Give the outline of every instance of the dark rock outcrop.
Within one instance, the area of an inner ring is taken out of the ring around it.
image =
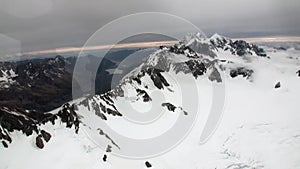
[[[147,168],[151,168],[152,166],[150,162],[146,161],[145,164]]]
[[[105,153],[102,159],[105,163],[107,160],[107,155]]]
[[[250,69],[248,69],[244,67],[239,67],[235,69],[232,69],[230,72],[230,76],[233,78],[238,76],[242,76],[248,78],[250,78],[254,71]]]
[[[159,89],[163,89],[165,85],[166,87],[169,86],[169,84],[166,79],[162,76],[161,72],[163,72],[163,70],[161,70],[153,68],[148,68],[146,71],[148,75],[149,75],[153,82],[155,86]]]
[[[233,42],[230,42],[229,44],[232,48],[231,50],[232,54],[237,54],[238,56],[242,56],[248,54],[252,55],[252,51],[258,56],[265,57],[267,56],[265,52],[262,48],[260,48],[256,45],[247,43],[246,41],[241,40],[237,40]]]
[[[178,109],[182,112],[183,112],[184,115],[188,115],[188,113],[184,110],[182,109],[184,108],[177,106],[179,107],[177,107],[170,103],[162,103],[163,108],[164,107],[167,107],[168,110],[174,112],[175,112],[176,109]]]
[[[0,124],[2,128],[2,130],[0,130],[0,138],[1,138],[10,142],[12,141],[8,134],[9,132],[13,132],[15,130],[23,132],[24,134],[28,136],[32,134],[34,133],[32,132],[38,133],[38,128],[37,123],[38,125],[38,120],[34,117],[32,117],[30,113],[19,109],[10,108],[6,107],[0,107]],[[48,114],[43,114],[41,118],[44,118],[48,116]]]
[[[86,106],[89,111],[93,112],[102,119],[104,120],[108,120],[107,119],[106,115],[118,116],[122,116],[122,115],[117,109],[114,104],[113,98],[114,98],[116,93],[114,93],[115,91],[113,90],[109,92],[104,94],[93,96],[89,96],[87,97],[79,103],[78,102],[77,106]],[[117,92],[124,93],[120,91],[119,91]]]
[[[147,102],[152,101],[152,100],[148,94],[145,90],[137,89],[136,90],[137,94],[138,92],[137,96],[142,96],[143,100],[143,102]]]
[[[4,107],[0,107],[0,141],[4,141],[10,143],[13,141],[9,134],[10,133],[16,131],[20,131],[27,136],[34,134],[32,133],[40,134],[39,136],[40,138],[36,138],[36,141],[39,147],[45,146],[40,140],[42,138],[47,142],[51,139],[51,134],[45,131],[40,129],[40,125],[45,123],[50,122],[55,125],[55,119],[60,119],[62,123],[66,123],[66,126],[69,127],[75,126],[75,132],[77,133],[79,129],[79,123],[80,125],[79,117],[75,111],[73,106],[66,104],[57,114],[53,114],[40,112],[30,111],[24,111],[20,109]]]
[[[214,47],[225,50],[225,51],[229,50],[232,54],[240,56],[243,56],[249,54],[249,55],[256,54],[257,56],[266,57],[267,55],[263,49],[258,47],[257,45],[248,43],[247,42],[243,40],[239,40],[233,41],[229,38],[221,36],[222,35],[215,34],[210,38],[210,42]]]
[[[6,148],[8,148],[8,144],[3,140],[2,141],[2,145]]]
[[[170,103],[162,103],[163,108],[164,107],[167,107],[168,110],[174,112],[176,108],[177,107]]]
[[[192,73],[195,78],[197,78],[199,76],[203,75],[207,71],[206,67],[204,63],[198,60],[190,60],[186,62],[185,62],[188,66]]]
[[[250,46],[247,42],[246,42],[242,40],[238,40],[234,42],[233,42],[232,46],[237,50],[235,51],[237,55],[241,56],[246,54],[247,52],[247,47],[249,50]]]
[[[253,44],[252,44],[251,48],[256,54],[256,55],[264,57],[268,56],[267,55],[263,49],[264,48],[259,48],[257,45]]]
[[[66,123],[66,127],[71,128],[73,125],[75,128],[75,132],[78,133],[80,120],[79,121],[79,117],[78,115],[75,111],[75,109],[74,105],[69,105],[71,104],[67,103],[61,107],[63,108],[56,114],[62,119],[60,120],[64,123]]]
[[[42,138],[42,136],[40,135],[36,137],[36,146],[41,149],[45,148],[44,147],[44,144]]]
[[[41,130],[41,134],[45,141],[48,142],[51,138],[51,134],[45,131],[46,130]]]
[[[277,82],[275,86],[275,88],[280,88],[281,87],[281,83],[279,82]]]

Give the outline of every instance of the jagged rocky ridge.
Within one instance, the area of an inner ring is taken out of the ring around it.
[[[175,106],[171,103],[162,103],[162,106],[165,107],[170,111],[175,112],[176,109],[180,109],[180,111],[181,111],[185,114],[183,115],[187,115],[189,114],[185,111],[184,111],[182,107],[177,107]]]
[[[215,35],[211,39],[206,39],[197,34],[185,38],[184,40],[173,46],[161,46],[156,52],[151,55],[137,68],[124,77],[120,83],[116,88],[104,94],[86,97],[75,105],[86,109],[103,120],[107,120],[110,115],[122,117],[122,111],[117,109],[115,105],[117,100],[120,98],[129,98],[125,91],[129,88],[132,88],[130,95],[131,102],[136,102],[140,101],[145,102],[150,102],[153,100],[150,96],[150,92],[154,90],[167,90],[171,92],[173,91],[172,84],[170,84],[164,76],[164,73],[168,72],[183,73],[196,79],[201,76],[207,77],[210,81],[218,83],[222,82],[220,72],[227,68],[220,63],[225,61],[218,58],[218,50],[228,51],[221,46],[215,44],[223,38],[222,43],[227,39],[227,44],[236,44],[231,46],[231,55],[236,55],[236,57],[243,57],[247,55],[254,55],[258,57],[264,57],[266,56],[263,50],[255,45],[251,45],[243,41],[239,41],[235,43],[228,39],[223,37]],[[251,77],[253,70],[243,67],[239,67],[235,68],[230,68],[229,74],[232,78],[240,75],[247,78]],[[181,111],[184,115],[188,115],[188,112],[181,107],[170,103],[164,103],[158,106],[166,107],[169,111],[174,112],[176,108]],[[240,47],[239,43],[247,44],[245,48]],[[155,86],[155,89],[150,89],[151,84]],[[151,81],[146,81],[143,79],[151,79]],[[245,50],[244,53],[240,51]],[[225,63],[230,63],[229,61]]]
[[[231,39],[215,34],[210,38],[210,42],[216,47],[219,49],[221,49],[227,51],[227,50],[231,52],[234,55],[243,56],[247,54],[260,56],[265,57],[267,56],[264,50],[256,45],[254,44],[250,44],[243,40],[239,40],[233,41]]]
[[[70,105],[69,103],[65,103],[62,107],[56,114],[46,113],[42,114],[34,111],[23,110],[18,108],[0,107],[0,141],[2,142],[3,146],[7,148],[9,143],[13,141],[9,134],[10,133],[15,131],[19,131],[23,133],[28,137],[34,133],[38,135],[36,138],[36,146],[43,149],[44,145],[42,138],[47,142],[51,139],[51,134],[44,130],[40,129],[40,126],[44,124],[49,122],[54,125],[57,120],[65,124],[67,128],[71,128],[74,126],[76,134],[78,133],[80,120],[79,121],[79,116],[74,109],[74,105]]]
[[[45,141],[50,138],[45,136],[45,132],[40,131],[38,126],[48,122],[54,123],[54,120],[58,118],[69,127],[75,126],[75,132],[78,132],[80,126],[81,120],[85,115],[81,116],[78,107],[83,107],[103,120],[107,120],[109,115],[118,117],[122,116],[122,112],[117,109],[114,102],[120,97],[125,97],[124,88],[130,86],[135,89],[135,101],[151,102],[152,100],[149,93],[148,82],[144,82],[143,78],[148,77],[158,90],[164,90],[173,91],[172,87],[163,75],[164,72],[174,71],[176,73],[183,73],[196,79],[200,76],[206,76],[210,81],[217,82],[223,82],[219,72],[227,68],[220,64],[225,61],[218,58],[218,51],[230,51],[231,54],[241,58],[247,55],[255,55],[261,57],[265,57],[266,55],[263,50],[255,45],[249,44],[244,41],[233,41],[227,38],[217,35],[215,35],[208,39],[201,37],[200,34],[191,34],[178,44],[169,47],[163,46],[147,58],[145,62],[131,72],[112,90],[103,94],[98,94],[94,96],[88,96],[73,104],[64,104],[58,112],[53,114],[42,113],[40,117],[31,117],[30,113],[37,114],[33,112],[24,110],[12,109],[5,107],[1,107],[1,138],[5,147],[12,140],[9,136],[9,132],[16,130],[21,131],[27,135],[31,135],[34,131],[38,136],[36,139],[37,146],[41,148],[43,147],[42,137]],[[59,56],[48,62],[53,62],[53,65],[48,68],[57,68],[58,72],[50,72],[41,77],[34,72],[40,72],[34,69],[30,72],[19,73],[22,69],[16,69],[18,76],[6,71],[1,73],[12,81],[16,79],[16,77],[23,78],[24,75],[29,81],[32,77],[47,78],[49,74],[51,80],[52,76],[61,77],[66,75],[64,64]],[[249,78],[254,71],[240,66],[239,68],[230,70],[230,76],[235,77],[239,75]],[[179,106],[174,105],[170,103],[165,103],[159,106],[166,107],[169,111],[173,111],[178,108],[186,115],[189,113]],[[111,140],[112,144],[118,147],[114,141],[100,129],[100,135],[104,135]],[[20,124],[29,124],[24,126]]]
[[[186,74],[190,74],[196,78],[205,74],[208,74],[208,80],[220,82],[222,81],[219,74],[219,70],[225,70],[221,62],[225,62],[217,57],[217,53],[220,49],[226,51],[230,48],[231,53],[240,57],[247,55],[254,55],[263,57],[267,56],[263,49],[253,44],[250,44],[244,41],[240,40],[234,42],[230,39],[216,34],[208,39],[203,38],[200,34],[191,34],[178,44],[169,47],[161,46],[160,49],[150,56],[148,58],[140,67],[134,70],[126,76],[117,88],[111,91],[111,96],[118,96],[123,97],[124,93],[122,90],[122,86],[127,83],[135,83],[136,86],[142,86],[142,83],[141,78],[145,76],[149,76],[155,86],[159,89],[167,88],[170,86],[162,74],[164,72],[173,71],[177,73],[181,72]],[[230,70],[230,76],[235,77],[240,75],[249,78],[253,72],[253,70],[243,67],[239,67]],[[136,87],[137,96],[142,96],[146,102],[150,100],[149,96],[143,88]],[[147,90],[147,86],[143,86],[143,87]],[[227,61],[228,64],[233,62]]]

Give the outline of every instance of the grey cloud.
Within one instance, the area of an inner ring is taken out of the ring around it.
[[[167,12],[187,19],[209,34],[216,32],[235,37],[239,36],[282,35],[300,35],[299,27],[300,23],[298,16],[300,16],[299,0],[178,0],[174,1],[170,0],[96,0],[89,0],[85,1],[79,0],[10,0],[0,0],[0,33],[6,36],[21,42],[21,51],[37,50],[71,46],[80,46],[98,29],[109,22],[122,16],[138,12]],[[177,28],[169,31],[184,31],[184,28]]]

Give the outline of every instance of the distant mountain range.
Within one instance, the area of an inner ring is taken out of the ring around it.
[[[39,58],[20,61],[0,62],[0,102],[2,106],[17,107],[26,110],[34,110],[44,112],[52,110],[71,100],[72,98],[72,74],[77,58],[78,57],[63,57],[58,55],[52,58]],[[111,79],[113,75],[106,71],[109,69],[115,69],[121,61],[125,59],[128,55],[140,49],[125,50],[109,52],[106,57],[102,59],[102,61],[97,72],[96,85],[96,94],[105,93],[111,89]],[[129,71],[142,61],[137,61],[132,65],[128,65],[128,67],[124,67],[124,72]],[[90,54],[83,59],[89,59],[93,64],[93,60],[100,59]]]

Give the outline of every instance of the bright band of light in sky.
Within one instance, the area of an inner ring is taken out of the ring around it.
[[[57,53],[55,54],[70,52],[91,51],[95,50],[108,49],[113,48],[111,49],[131,48],[145,48],[149,47],[168,46],[173,45],[179,41],[158,41],[154,42],[145,42],[127,43],[112,45],[89,46],[85,47],[76,47],[60,48],[45,50],[26,52],[17,55],[37,55],[46,54]],[[300,37],[294,37],[296,36],[291,37],[287,36],[279,36],[275,37],[266,37],[246,38],[236,38],[231,40],[236,40],[241,39],[246,41],[250,43],[271,42],[300,42]]]

